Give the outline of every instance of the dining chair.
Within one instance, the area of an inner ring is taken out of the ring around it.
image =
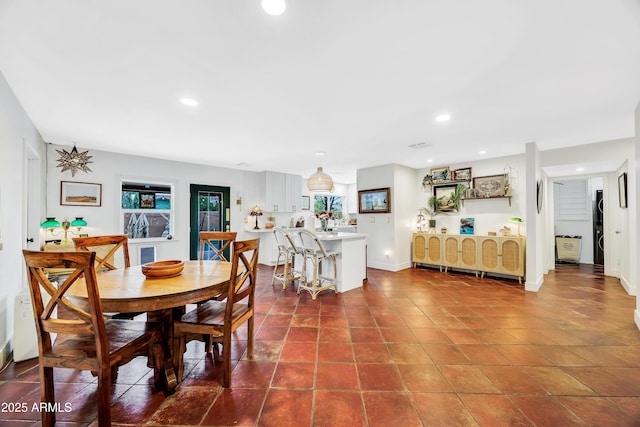
[[[294,242],[293,236],[285,230],[281,228],[274,228],[273,232],[278,251],[276,261],[273,272],[272,281],[272,287],[276,281],[283,283],[281,284],[285,290],[289,282],[301,279],[301,271],[295,270],[295,261],[297,254],[302,261],[304,254],[302,248]],[[277,271],[282,267],[282,272]]]
[[[202,231],[199,233],[200,245],[199,259],[204,260],[204,259],[211,260],[229,261],[225,256],[224,252],[227,248],[231,248],[232,243],[235,241],[237,233],[235,232],[207,231]],[[213,252],[212,256],[207,254]]]
[[[43,252],[22,250],[26,266],[38,339],[40,388],[41,401],[49,408],[55,407],[54,368],[66,368],[92,371],[97,377],[98,426],[102,427],[111,426],[111,388],[118,366],[125,364],[138,355],[151,353],[154,369],[154,379],[157,386],[162,384],[161,373],[164,368],[164,350],[160,326],[141,321],[104,319],[95,271],[95,252]],[[74,304],[74,300],[66,295],[72,285],[77,284],[78,278],[84,278],[87,296],[87,307]],[[50,268],[67,268],[73,270],[57,288],[43,271]],[[56,419],[56,411],[41,411],[42,423],[45,427],[54,426]]]
[[[96,266],[95,270],[98,272],[104,269],[109,270],[113,270],[117,269],[114,260],[116,254],[120,248],[124,259],[124,268],[130,267],[130,262],[128,246],[128,235],[106,235],[104,236],[99,236],[81,237],[73,238],[74,243],[77,251],[84,251],[88,252],[95,251],[100,255],[96,255]]]
[[[232,250],[232,245],[236,238],[237,233],[235,232],[209,231],[199,231],[199,259],[202,260],[222,261],[229,262],[224,253],[226,249]],[[208,353],[212,351],[214,344],[214,337],[204,338],[205,344],[205,351]],[[219,295],[216,299],[221,300],[225,299],[227,295]],[[232,257],[232,253],[227,256]]]
[[[123,258],[124,268],[130,268],[130,260],[128,246],[128,235],[109,235],[99,236],[79,237],[73,238],[74,243],[77,251],[92,252],[96,252],[96,260],[95,271],[98,272],[112,270],[116,270],[115,261],[116,254],[121,250]],[[109,318],[131,319],[144,313],[137,312],[135,313],[105,313]]]
[[[183,315],[180,319],[174,322],[174,340],[173,363],[177,370],[177,377],[180,382],[184,371],[184,356],[187,340],[202,340],[208,336],[213,336],[216,342],[222,342],[223,362],[223,386],[229,388],[231,384],[231,343],[232,335],[242,324],[247,323],[247,358],[253,358],[254,328],[254,306],[258,259],[259,239],[233,242],[233,254],[229,284],[224,301],[210,300]]]
[[[316,234],[303,228],[299,233],[304,255],[304,262],[301,281],[298,287],[298,295],[303,290],[309,291],[314,301],[320,292],[333,289],[337,294],[337,259],[340,254],[338,251],[327,251],[322,243],[318,238]],[[333,268],[333,275],[329,276],[325,275],[323,263],[330,262]],[[311,275],[311,280],[309,280],[307,268],[310,263],[312,268]]]

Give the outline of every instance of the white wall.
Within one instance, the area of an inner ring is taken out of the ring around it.
[[[36,129],[9,87],[3,75],[0,72],[0,239],[2,246],[0,253],[0,272],[2,272],[2,284],[0,288],[0,366],[3,366],[11,350],[14,331],[14,301],[17,294],[26,287],[24,262],[21,251],[25,245],[27,231],[26,214],[24,210],[26,205],[26,156],[44,158],[43,143]],[[36,159],[36,176],[41,176],[42,165]],[[30,209],[40,209],[36,205]]]
[[[358,232],[367,234],[367,266],[391,271],[395,271],[395,265],[404,261],[396,259],[395,240],[396,206],[394,206],[397,201],[394,195],[396,190],[395,185],[395,171],[396,165],[386,165],[357,170],[357,190],[366,190],[390,187],[391,191],[391,213],[358,214]]]
[[[465,201],[459,212],[442,214],[436,216],[438,230],[443,227],[447,228],[449,234],[459,234],[460,218],[475,218],[475,235],[487,235],[489,231],[497,231],[506,226],[511,228],[513,234],[517,233],[517,224],[509,223],[509,218],[518,217],[524,220],[520,227],[521,235],[526,235],[527,225],[527,220],[525,216],[525,182],[524,178],[525,172],[525,155],[516,155],[450,165],[433,166],[433,168],[448,166],[452,169],[471,167],[473,177],[496,175],[505,173],[505,169],[511,168],[512,197],[510,206],[508,199],[481,199]],[[428,199],[433,193],[431,188],[424,189],[420,186],[415,196],[419,203],[417,207],[426,207]],[[418,170],[418,183],[429,172],[431,168]]]
[[[122,233],[120,226],[120,186],[121,180],[131,179],[139,181],[169,183],[174,185],[173,201],[175,208],[173,239],[150,243],[157,246],[157,259],[189,259],[189,198],[190,184],[198,184],[230,187],[231,203],[231,230],[241,233],[239,238],[251,238],[249,234],[243,235],[244,219],[261,197],[256,191],[258,174],[252,172],[126,155],[95,150],[90,150],[89,154],[93,156],[90,173],[78,172],[74,178],[69,171],[62,173],[56,165],[58,156],[55,149],[70,148],[47,144],[48,157],[47,174],[47,191],[46,216],[54,216],[59,220],[65,217],[72,218],[82,215],[88,224],[86,231],[89,235]],[[60,180],[89,182],[102,184],[102,207],[60,206]],[[138,263],[138,243],[131,243],[130,255],[132,264]],[[238,206],[234,203],[238,197],[242,198],[242,205]],[[84,150],[79,145],[77,150]]]

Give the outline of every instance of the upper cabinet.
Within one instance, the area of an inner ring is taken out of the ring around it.
[[[287,174],[269,171],[264,171],[265,192],[265,203],[264,210],[267,212],[295,212],[301,209],[302,191],[302,177],[298,175]]]

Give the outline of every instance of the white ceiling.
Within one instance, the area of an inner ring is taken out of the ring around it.
[[[287,0],[288,10],[278,18],[262,12],[259,0],[0,0],[0,69],[46,142],[242,169],[283,171],[308,176],[320,165],[340,183],[354,182],[356,169],[391,163],[420,168],[477,160],[481,149],[490,157],[523,153],[527,142],[535,141],[541,150],[634,136],[634,110],[640,99],[640,1],[636,0]],[[177,101],[185,95],[201,102],[197,108],[187,108]],[[452,115],[450,122],[438,123],[433,118],[444,111]],[[426,149],[411,149],[409,144],[429,143]],[[327,153],[322,160],[314,156],[319,150]]]

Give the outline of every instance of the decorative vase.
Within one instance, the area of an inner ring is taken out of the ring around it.
[[[321,231],[326,232],[328,231],[328,219],[321,219]]]

